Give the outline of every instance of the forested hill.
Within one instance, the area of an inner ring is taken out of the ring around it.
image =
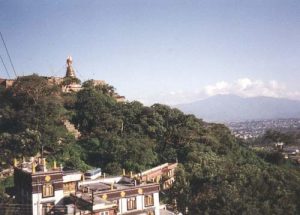
[[[0,142],[1,164],[3,169],[12,163],[12,158],[35,156],[43,151],[49,162],[55,160],[67,167],[84,170],[93,166],[101,167],[104,172],[111,174],[120,174],[122,168],[137,172],[164,162],[173,162],[177,160],[180,164],[176,172],[176,181],[173,187],[169,192],[161,194],[161,199],[172,204],[177,199],[178,210],[185,211],[187,207],[190,214],[300,214],[300,177],[299,170],[288,164],[284,163],[278,165],[265,161],[233,137],[228,128],[220,124],[206,123],[192,115],[186,115],[177,109],[173,109],[165,105],[157,104],[147,107],[136,101],[123,103],[117,103],[112,96],[114,88],[108,85],[94,86],[91,81],[83,82],[83,89],[77,93],[64,94],[59,86],[49,84],[47,80],[36,75],[20,77],[10,89],[0,88]],[[72,134],[68,133],[63,122],[67,119],[73,123],[81,133],[80,139],[76,140]]]

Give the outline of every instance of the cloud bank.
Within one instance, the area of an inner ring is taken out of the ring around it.
[[[208,96],[212,96],[218,94],[233,94],[238,95],[244,97],[265,96],[272,97],[288,97],[289,93],[285,85],[274,80],[266,82],[259,80],[252,80],[248,78],[242,78],[244,79],[239,79],[236,81],[232,83],[230,83],[222,81],[212,85],[205,86],[204,89],[205,92]]]
[[[263,96],[279,98],[287,98],[291,99],[300,100],[300,91],[290,91],[286,85],[275,80],[266,81],[258,80],[252,80],[248,78],[242,78],[232,82],[221,81],[214,84],[208,85],[198,89],[198,90],[188,92],[179,90],[166,93],[162,93],[151,97],[137,99],[147,105],[155,103],[162,103],[172,105],[191,102],[207,98],[208,97],[220,94],[230,94],[237,95],[243,97],[250,97]]]

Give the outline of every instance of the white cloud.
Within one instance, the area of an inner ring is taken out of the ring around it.
[[[205,86],[204,89],[205,93],[210,96],[211,95],[220,94],[220,93],[217,92],[221,92],[221,94],[229,94],[228,93],[230,92],[228,91],[230,88],[230,84],[226,82],[222,81],[220,82],[215,83],[217,84]]]
[[[252,81],[250,79],[246,78],[242,79],[239,79],[237,82],[239,86],[241,86],[242,89],[246,89],[250,86],[252,85]]]
[[[243,78],[233,82],[233,83],[224,82],[224,81],[216,83],[216,84],[205,86],[204,89],[205,93],[209,96],[212,96],[218,94],[233,94],[245,97],[263,96],[274,97],[289,97],[290,93],[284,84],[278,82],[274,80],[269,81],[265,82],[261,80],[252,80],[248,78]]]
[[[214,84],[208,85],[193,91],[183,91],[181,90],[162,93],[145,98],[138,98],[136,99],[147,105],[150,105],[156,103],[160,103],[172,105],[191,102],[206,98],[210,96],[221,94],[232,94],[237,95],[243,97],[250,97],[263,96],[281,98],[288,98],[293,99],[300,100],[300,91],[290,91],[284,83],[281,83],[275,80],[266,81],[258,80],[253,80],[249,78],[242,78],[232,82],[221,81]]]

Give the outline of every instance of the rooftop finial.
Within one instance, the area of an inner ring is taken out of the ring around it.
[[[75,79],[76,75],[75,77],[75,72],[72,66],[73,60],[71,56],[68,56],[66,61],[67,65],[66,77],[74,77]]]
[[[17,167],[18,163],[17,159],[15,158],[14,157],[14,162],[13,163],[14,167]]]
[[[32,162],[32,174],[35,174],[36,172],[36,168],[35,170],[36,166],[34,162]]]
[[[111,190],[115,189],[114,188],[114,183],[111,183]]]
[[[70,66],[72,64],[73,60],[72,61],[72,56],[68,56],[67,59],[67,65]]]

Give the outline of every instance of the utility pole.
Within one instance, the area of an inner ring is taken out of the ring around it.
[[[92,215],[94,215],[93,204],[94,206],[94,191],[92,189]]]
[[[38,197],[37,208],[37,215],[40,215],[40,209],[39,211],[40,201],[40,188],[39,184],[40,180],[41,179],[37,178],[38,193]]]

